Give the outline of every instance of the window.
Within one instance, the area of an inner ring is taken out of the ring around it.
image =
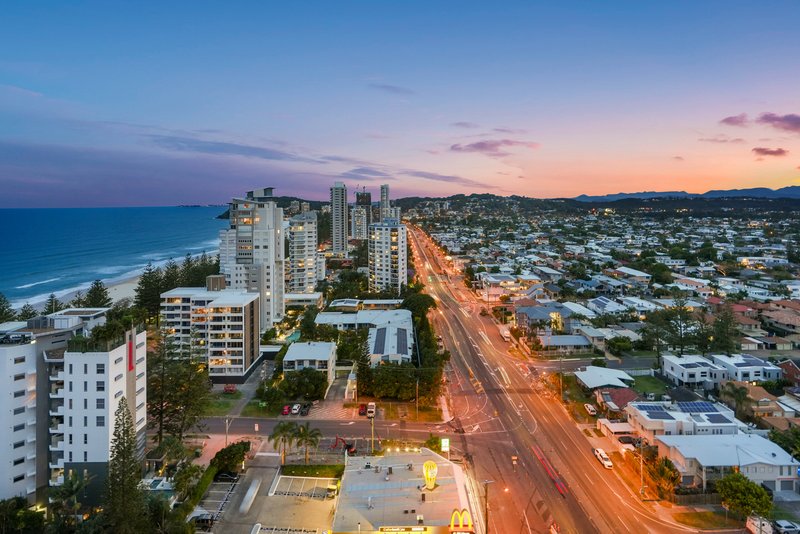
[[[71,451],[69,451],[68,456],[68,461],[71,462],[73,461],[73,452]]]
[[[25,409],[25,407],[17,407],[19,408],[15,408],[13,412],[14,415],[18,415],[24,413]]]
[[[14,375],[14,381],[24,380],[25,378],[25,374],[23,373],[19,374]]]
[[[88,374],[88,364],[86,363],[84,363],[84,374]]]
[[[21,481],[24,480],[25,476],[23,475],[19,475],[13,478],[13,482],[16,483]]]
[[[84,462],[88,462],[88,453],[89,452],[85,451],[83,453],[83,460]]]
[[[103,416],[97,416],[96,421],[96,426],[99,427],[105,427],[105,417]]]
[[[83,382],[84,387],[83,389],[85,393],[86,392],[88,391],[88,382],[86,381]]]
[[[24,430],[25,426],[25,424],[18,424],[13,427],[13,431],[15,432],[19,431]]]
[[[105,364],[103,363],[100,363],[96,364],[96,373],[99,374],[104,374],[105,372]]]
[[[83,442],[84,444],[88,444],[88,434],[83,434]]]
[[[121,380],[123,378],[123,374],[118,374],[114,379],[115,382]]]
[[[73,420],[72,416],[69,416],[68,421],[68,426],[71,427],[73,426]]]
[[[69,364],[68,368],[69,372],[69,374],[73,374],[73,364]]]
[[[25,362],[25,358],[23,355],[22,357],[18,357],[14,359],[14,364],[20,364]]]
[[[14,460],[13,463],[14,466],[22,464],[25,460],[24,457],[21,457]]]
[[[68,384],[68,391],[71,392],[73,391],[73,385],[72,381],[69,381]]]
[[[105,399],[103,398],[100,398],[96,399],[96,409],[105,409]]]
[[[88,427],[88,416],[84,416],[83,419],[83,425],[84,427]]]
[[[120,397],[120,395],[121,397],[123,393],[121,390],[119,391],[115,394],[115,399]]]
[[[23,447],[25,444],[25,442],[23,441],[18,441],[13,444],[13,448],[15,449]]]
[[[68,434],[68,444],[71,445],[73,444],[73,436],[70,432],[70,434]]]
[[[105,382],[103,381],[97,381],[96,386],[96,390],[100,392],[101,391],[105,391]]]
[[[24,390],[14,391],[14,397],[17,398],[21,397],[25,395],[25,391]]]
[[[88,399],[86,398],[83,399],[84,403],[84,410],[88,409]]]
[[[71,399],[68,399],[68,406],[71,411],[73,408],[73,399],[69,398]]]

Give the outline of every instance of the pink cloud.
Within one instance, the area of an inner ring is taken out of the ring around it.
[[[773,149],[761,147],[752,148],[752,152],[759,156],[773,156],[780,157],[788,155],[789,151],[785,149],[781,148],[777,148]]]
[[[746,113],[740,113],[742,114],[726,117],[719,121],[721,125],[722,124],[730,126],[737,126],[741,127],[746,126],[748,122],[748,118]]]
[[[800,115],[794,114],[779,115],[774,113],[762,113],[757,120],[758,123],[772,126],[777,129],[796,133],[800,133]]]
[[[531,149],[537,149],[541,144],[534,142],[507,139],[502,139],[498,140],[491,140],[479,141],[474,143],[464,144],[454,144],[449,149],[454,152],[473,153],[480,153],[492,157],[501,157],[509,155],[509,151],[501,150],[506,147],[523,147]]]

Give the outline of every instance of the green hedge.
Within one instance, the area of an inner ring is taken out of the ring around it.
[[[176,513],[184,520],[194,509],[198,504],[208,489],[218,471],[217,467],[211,464],[205,471],[203,475],[191,492],[188,498],[177,508]]]

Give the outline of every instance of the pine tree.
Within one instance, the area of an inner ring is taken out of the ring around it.
[[[45,315],[54,313],[64,309],[64,304],[57,298],[55,294],[51,293],[48,298],[45,305],[44,312]]]
[[[25,303],[17,312],[17,320],[26,321],[35,317],[39,315],[36,309],[29,303]]]
[[[197,265],[193,259],[191,254],[187,253],[182,264],[180,268],[180,286],[187,286],[191,287],[194,273]]]
[[[181,270],[177,263],[172,258],[165,264],[162,277],[161,293],[174,289],[180,286],[181,282]]]
[[[81,308],[86,306],[85,296],[79,291],[75,295],[69,303],[69,307],[74,308]]]
[[[139,487],[141,476],[141,467],[137,456],[136,445],[137,441],[133,420],[125,397],[121,397],[116,411],[110,453],[104,512],[105,518],[112,532],[120,534],[136,534],[147,531],[146,524],[147,511],[143,492]]]
[[[730,356],[737,347],[739,335],[736,320],[730,304],[727,303],[720,311],[715,318],[713,326],[713,339],[711,345],[711,349],[716,352],[720,352]]]
[[[161,269],[153,267],[152,263],[148,263],[139,279],[135,292],[135,296],[134,303],[137,308],[144,309],[149,318],[158,318],[160,312],[160,308],[162,287],[162,273]]]
[[[101,280],[94,280],[92,283],[84,299],[84,305],[88,307],[99,308],[111,306],[112,302],[107,289]]]
[[[14,320],[16,318],[16,314],[12,308],[10,303],[4,294],[0,293],[0,323]]]

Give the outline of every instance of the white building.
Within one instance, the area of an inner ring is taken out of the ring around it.
[[[712,362],[726,369],[728,380],[752,382],[772,381],[781,378],[782,373],[782,369],[771,363],[756,357],[746,354],[740,354],[724,355],[717,354],[708,356]]]
[[[295,342],[290,345],[283,359],[283,369],[285,373],[289,373],[299,371],[305,368],[311,368],[322,372],[326,375],[328,386],[331,385],[335,377],[336,355],[336,344],[331,342]]]
[[[662,357],[662,374],[671,382],[677,386],[683,386],[694,389],[712,390],[718,387],[722,381],[727,380],[728,373],[724,367],[718,365],[699,355],[687,354],[681,357],[665,353]]]
[[[375,367],[383,363],[394,363],[399,364],[412,362],[414,346],[413,333],[411,329],[394,326],[384,326],[370,329],[367,342],[370,359],[370,366]]]
[[[684,435],[659,436],[655,442],[658,446],[660,456],[664,456],[670,459],[681,474],[683,484],[690,485],[695,484],[701,486],[705,489],[708,481],[717,480],[733,472],[738,471],[755,483],[766,486],[773,491],[798,491],[798,469],[800,463],[775,443],[761,436],[754,434],[731,434],[723,435],[688,436]]]
[[[390,207],[391,209],[390,199],[389,184],[384,184],[380,186],[380,222],[384,222],[386,219],[391,218]]]
[[[368,248],[369,256],[369,288],[370,292],[389,291],[399,294],[403,286],[407,285],[407,234],[405,225],[394,219],[388,219],[384,222],[371,224]]]
[[[745,425],[736,419],[732,410],[721,404],[700,401],[696,402],[679,402],[674,404],[659,402],[642,402],[630,403],[624,408],[628,421],[639,435],[643,436],[652,444],[657,436],[686,435],[710,435],[714,436],[736,434]]]
[[[317,246],[318,242],[317,219],[315,212],[306,212],[291,218],[288,232],[289,244],[289,286],[288,291],[294,293],[307,293],[314,292],[317,280]]]
[[[177,347],[187,351],[191,348],[201,353],[207,361],[209,374],[212,381],[220,383],[242,383],[252,371],[259,358],[259,294],[229,289],[213,292],[205,288],[177,288],[161,294],[162,325]]]
[[[334,186],[330,188],[331,218],[332,254],[346,257],[348,253],[348,232],[349,228],[348,219],[349,212],[348,207],[347,189],[344,183],[340,182],[335,182]]]
[[[220,231],[220,269],[230,288],[258,293],[260,298],[260,329],[265,330],[283,319],[285,306],[284,301],[284,248],[282,228],[283,212],[272,199],[272,187],[248,192],[244,199],[234,198],[229,206],[230,229]]]
[[[69,341],[67,349],[56,349],[44,352],[44,361],[49,365],[50,393],[50,435],[49,448],[50,486],[59,486],[70,473],[91,477],[84,504],[98,503],[103,491],[115,422],[114,414],[121,400],[125,399],[134,424],[139,458],[143,460],[147,425],[146,331],[131,329],[120,338],[108,341],[99,341],[88,338],[76,338]]]
[[[351,211],[351,225],[352,223],[351,234],[354,240],[364,240],[368,238],[368,224],[369,219],[368,210],[372,208],[368,206],[363,206],[355,205]]]

